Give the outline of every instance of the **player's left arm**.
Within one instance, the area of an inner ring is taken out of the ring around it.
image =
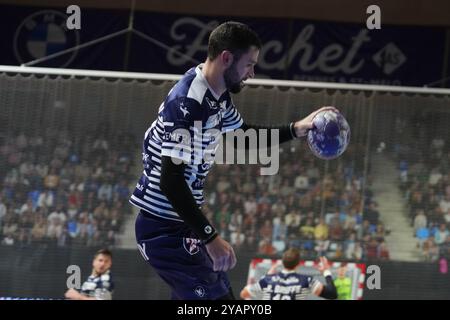
[[[267,130],[267,139],[266,146],[270,146],[274,144],[279,144],[298,138],[295,132],[294,124],[296,123],[292,122],[286,125],[271,125],[249,124],[244,122],[239,129],[243,130],[244,132],[251,129],[255,130],[258,133],[260,129],[261,130]],[[271,141],[273,129],[274,130],[278,131],[278,141],[274,142]],[[260,138],[259,134],[257,134],[257,143],[256,147],[259,148],[260,146]],[[245,149],[249,149],[249,146],[246,140]],[[236,143],[234,145],[237,149]]]
[[[82,294],[76,290],[72,288],[68,290],[67,290],[65,294],[65,296],[67,299],[74,300],[98,300],[94,297],[89,297]]]
[[[239,129],[246,131],[250,129],[256,130],[257,132],[260,130],[267,130],[267,141],[266,146],[270,146],[276,143],[281,144],[288,141],[305,136],[309,130],[313,128],[313,120],[315,116],[318,112],[324,111],[331,110],[338,112],[337,108],[330,106],[326,106],[328,107],[323,107],[313,112],[306,117],[300,120],[284,125],[277,126],[273,125],[266,125],[252,124],[244,122]],[[278,130],[278,141],[271,142],[272,130]],[[257,135],[257,149],[260,146],[259,135]],[[249,149],[248,141],[246,140],[245,149]],[[233,147],[237,148],[238,147],[235,142]]]

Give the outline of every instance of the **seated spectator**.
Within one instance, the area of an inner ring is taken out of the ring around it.
[[[416,236],[418,230],[427,227],[427,218],[423,209],[419,209],[416,211],[416,215],[414,219],[414,232]]]
[[[260,239],[266,239],[271,238],[273,234],[273,231],[272,222],[268,219],[264,221],[264,223],[259,230],[259,233]]]
[[[430,236],[430,231],[427,229],[429,228],[418,228],[416,234],[416,238],[420,241],[417,243],[417,247],[419,248],[423,248],[423,244]]]
[[[316,239],[314,250],[315,250],[317,254],[316,255],[317,257],[324,256],[326,255],[330,245],[330,241],[325,238],[323,239]]]
[[[315,231],[315,229],[313,225],[313,219],[311,218],[307,218],[305,224],[306,225],[301,226],[300,229],[300,234],[302,239],[314,239]]]
[[[377,258],[381,260],[389,260],[390,258],[389,250],[385,242],[383,241],[380,242],[378,249]]]
[[[437,245],[435,243],[434,238],[435,237],[431,236],[429,238],[424,241],[423,246],[422,248],[424,257],[426,261],[434,262],[437,261],[439,253],[439,249]]]
[[[449,232],[445,224],[442,223],[439,228],[434,234],[434,238],[435,244],[439,246],[445,242],[449,234]]]
[[[325,240],[328,238],[328,234],[329,230],[328,226],[325,222],[323,218],[320,218],[319,221],[314,230],[314,235],[316,240]]]
[[[56,170],[55,168],[51,168],[49,174],[45,177],[44,182],[44,187],[51,190],[55,190],[58,187],[59,183],[59,175],[56,174]]]
[[[294,235],[298,235],[299,233],[299,229],[301,222],[301,216],[300,211],[296,210],[297,211],[291,210],[285,217],[285,223],[287,230],[287,236]]]
[[[364,212],[363,217],[363,219],[369,221],[369,224],[372,225],[376,226],[378,223],[379,217],[379,213],[377,209],[376,208],[376,204],[373,202],[372,201],[369,205],[368,209]]]
[[[258,254],[270,256],[275,255],[277,252],[275,248],[272,244],[272,242],[270,238],[263,238],[260,242],[258,246]]]
[[[234,248],[238,249],[244,245],[246,239],[245,234],[241,231],[241,227],[239,226],[237,229],[230,233],[230,243]]]
[[[335,241],[339,241],[343,240],[344,231],[339,221],[339,220],[334,219],[332,222],[330,227],[329,228],[329,236],[330,240]]]
[[[379,249],[378,247],[379,245],[377,241],[373,236],[367,244],[366,242],[366,256],[368,260],[372,260],[376,259],[379,255]]]

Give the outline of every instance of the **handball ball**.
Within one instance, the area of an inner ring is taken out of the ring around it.
[[[313,154],[321,159],[328,160],[339,157],[346,149],[350,140],[350,128],[345,118],[339,112],[331,111],[320,111],[313,119],[313,128],[307,132],[307,142]]]

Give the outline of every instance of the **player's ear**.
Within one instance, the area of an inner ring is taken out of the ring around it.
[[[221,54],[221,60],[224,66],[227,68],[231,66],[233,62],[233,55],[230,51],[226,50],[224,50]]]

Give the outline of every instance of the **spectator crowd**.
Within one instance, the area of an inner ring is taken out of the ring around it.
[[[238,250],[250,250],[265,256],[278,255],[288,247],[298,247],[305,258],[314,258],[325,253],[331,259],[367,260],[374,259],[389,259],[389,253],[384,239],[387,231],[380,218],[375,198],[370,188],[371,180],[370,175],[364,178],[361,157],[356,156],[362,146],[351,146],[342,157],[325,165],[325,162],[314,157],[302,142],[294,147],[288,144],[281,146],[280,169],[277,175],[265,176],[259,174],[260,165],[216,165],[206,181],[206,202],[202,209],[220,232],[221,236],[232,244]],[[80,138],[71,137],[69,133],[47,130],[44,135],[30,136],[20,134],[0,138],[0,237],[2,245],[28,245],[32,243],[42,243],[58,245],[109,246],[115,245],[126,215],[133,211],[127,200],[137,177],[132,173],[133,160],[139,153],[132,138],[125,134],[109,138],[106,134],[87,135]]]
[[[402,145],[397,148],[396,153],[399,165],[400,187],[408,205],[408,212],[411,224],[414,229],[414,235],[417,240],[417,245],[425,261],[436,261],[441,257],[449,259],[450,255],[450,153],[450,147],[443,138],[435,136],[428,145],[417,146],[413,144],[407,145]]]
[[[298,247],[305,258],[314,258],[325,253],[330,259],[348,259],[357,261],[371,259],[389,259],[389,253],[385,241],[385,237],[388,231],[380,220],[376,201],[370,189],[370,175],[364,182],[363,173],[363,164],[355,155],[356,149],[363,146],[350,147],[340,159],[330,162],[326,168],[325,162],[314,157],[304,143],[292,148],[288,145],[282,145],[280,156],[280,169],[278,174],[270,176],[259,176],[260,167],[256,165],[220,165],[215,167],[206,184],[207,203],[203,208],[209,219],[214,222],[222,237],[230,242],[237,250],[251,250],[265,256],[277,255],[289,247]]]
[[[26,135],[22,133],[0,136],[0,243],[4,245],[18,245],[23,246],[35,243],[63,246],[71,245],[94,246],[113,246],[121,229],[125,216],[132,211],[127,203],[130,192],[129,185],[134,183],[134,176],[130,176],[130,171],[135,155],[135,144],[127,134],[110,137],[106,134],[87,135],[75,138],[66,131],[48,130],[40,135]]]

